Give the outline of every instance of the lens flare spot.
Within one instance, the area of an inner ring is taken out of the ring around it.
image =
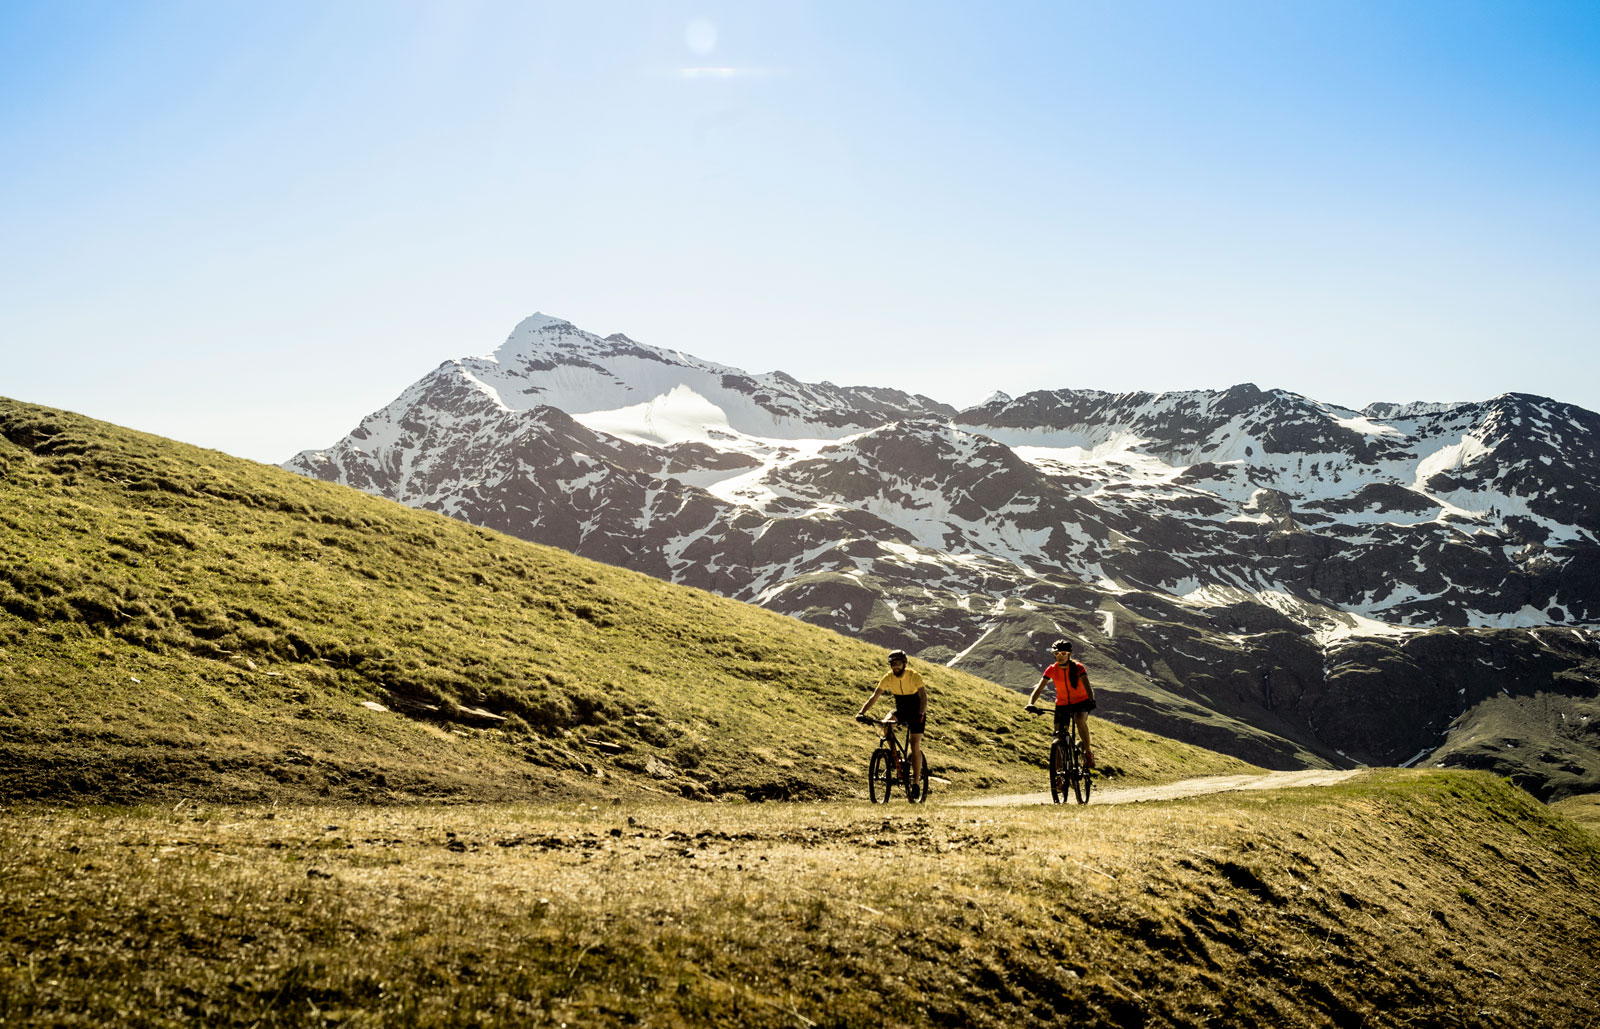
[[[702,56],[709,54],[715,49],[717,42],[717,29],[713,23],[704,19],[697,19],[690,22],[685,31],[685,39],[688,46],[694,54]]]

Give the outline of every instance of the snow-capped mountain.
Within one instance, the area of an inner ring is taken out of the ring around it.
[[[1478,712],[1540,690],[1594,694],[1600,649],[1600,415],[1518,393],[1469,404],[1375,404],[1359,412],[1245,384],[1220,392],[1115,395],[1068,389],[991,398],[965,411],[894,390],[803,383],[779,372],[755,375],[535,314],[489,356],[447,361],[328,450],[301,453],[284,466],[688,585],[714,590],[1026,689],[1037,681],[1043,644],[1063,631],[1082,639],[1108,715],[1271,764],[1418,760],[1448,741],[1461,762],[1495,763],[1464,746]],[[1558,790],[1562,760],[1600,775],[1591,739],[1575,758],[1528,759],[1530,781]]]

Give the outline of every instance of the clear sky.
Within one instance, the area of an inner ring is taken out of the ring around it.
[[[999,389],[1175,390],[1257,383],[1356,408],[1376,400],[1472,400],[1522,390],[1600,410],[1600,3],[1529,0],[1041,0],[1037,2],[413,2],[409,0],[0,0],[0,393],[269,462],[332,443],[442,360],[489,352],[534,310],[758,373],[780,369],[805,380],[895,386],[964,407]]]

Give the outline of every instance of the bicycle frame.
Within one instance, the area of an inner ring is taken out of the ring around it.
[[[926,756],[922,759],[922,774],[914,783],[910,768],[911,756],[909,746],[902,746],[896,731],[899,726],[892,715],[881,720],[866,720],[880,729],[880,740],[869,761],[868,778],[870,799],[875,803],[887,803],[893,782],[898,781],[910,802],[915,803],[925,802],[929,790]]]
[[[1076,718],[1068,717],[1064,729],[1056,729],[1052,735],[1050,780],[1052,799],[1055,803],[1064,802],[1069,788],[1079,804],[1088,803],[1092,789],[1090,770],[1082,766],[1083,749],[1079,744]]]

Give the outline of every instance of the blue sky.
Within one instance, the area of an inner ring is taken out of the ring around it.
[[[1600,408],[1600,3],[1248,0],[1002,3],[594,3],[0,0],[0,393],[274,463],[335,440],[442,360],[489,351],[534,310],[758,373],[779,368],[805,380],[896,386],[964,407],[992,392],[1075,387],[1114,391],[1219,388],[1247,381],[1353,407],[1379,400],[1472,400],[1518,390]]]

